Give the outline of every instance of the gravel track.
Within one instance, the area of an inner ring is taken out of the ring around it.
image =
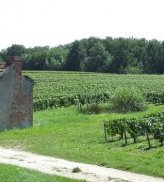
[[[57,158],[49,157],[36,154],[19,150],[13,149],[8,149],[0,147],[0,163],[13,165],[25,168],[36,170],[45,173],[53,175],[65,176],[65,177],[77,179],[83,179],[89,182],[164,182],[164,179],[160,178],[153,177],[140,174],[133,173],[119,170],[115,169],[102,167],[94,165],[74,162],[69,161]],[[72,171],[74,169],[78,167],[81,171],[76,173]]]

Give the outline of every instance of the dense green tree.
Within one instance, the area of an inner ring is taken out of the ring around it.
[[[21,56],[23,59],[23,65],[24,69],[35,70],[54,70],[87,71],[98,72],[121,73],[143,73],[154,74],[152,73],[160,74],[164,73],[164,41],[162,42],[155,40],[137,39],[133,38],[118,38],[106,37],[105,39],[101,39],[93,37],[87,39],[77,40],[69,44],[64,45],[50,48],[48,45],[43,47],[39,46],[32,48],[26,48],[22,45],[18,45],[14,44],[6,49],[1,50],[0,55],[0,62],[8,60],[12,56]]]
[[[68,50],[67,48],[63,46],[59,46],[59,47],[50,48],[47,54],[48,60],[47,59],[48,63],[48,69],[50,70],[54,70],[58,71],[62,70],[66,61],[67,55],[68,54]]]
[[[164,42],[163,42],[160,44],[158,43],[157,49],[155,53],[155,60],[154,73],[159,73],[160,74],[164,73]]]
[[[161,45],[160,52],[160,58],[157,65],[157,71],[156,69],[157,73],[161,73],[159,74],[164,73],[164,40]]]
[[[1,52],[1,57],[4,61],[8,61],[6,60],[10,59],[10,57],[15,56],[21,56],[26,52],[26,48],[22,45],[13,44],[12,46],[7,48],[6,51],[4,48]]]
[[[144,67],[145,67],[147,73],[156,73],[156,63],[160,56],[159,54],[160,54],[159,50],[160,46],[160,42],[159,42],[156,40],[153,40],[149,41],[149,42],[147,46],[147,52],[148,56],[146,60],[145,58],[145,63]]]
[[[80,41],[77,41],[73,42],[73,43],[71,47],[67,57],[65,66],[66,70],[73,71],[81,71],[82,61],[83,59],[84,61],[84,55],[85,53],[82,45]]]
[[[43,70],[48,69],[49,64],[48,62],[48,58],[47,53],[48,55],[49,47],[47,46],[43,47],[36,47],[28,49],[28,53],[27,54],[23,56],[24,60],[24,67],[25,69],[38,70]]]
[[[86,63],[86,70],[88,71],[105,72],[110,72],[110,66],[112,62],[112,57],[109,52],[105,50],[105,47],[102,42],[98,41],[100,42],[95,43],[93,47],[89,49],[89,53],[87,59],[88,61]]]

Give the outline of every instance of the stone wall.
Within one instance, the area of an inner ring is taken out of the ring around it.
[[[32,103],[33,83],[29,79],[22,75],[21,70],[21,66],[22,66],[20,62],[15,62],[8,68],[5,75],[0,80],[0,130],[8,129],[13,128],[22,128],[31,126],[33,118],[32,119],[33,112]]]
[[[0,130],[2,130],[10,128],[9,118],[10,108],[12,97],[12,78],[11,80],[13,72],[12,67],[11,66],[10,69],[9,67],[7,71],[6,69],[6,73],[0,80]]]

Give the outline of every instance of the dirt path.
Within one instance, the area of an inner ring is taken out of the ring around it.
[[[0,163],[9,164],[27,168],[30,169],[37,170],[48,174],[64,176],[69,178],[80,179],[84,179],[89,182],[108,182],[106,181],[113,182],[120,182],[124,181],[129,182],[129,181],[134,182],[164,182],[164,179],[143,175],[123,171],[109,168],[101,167],[95,165],[85,164],[74,162],[69,161],[56,158],[42,156],[28,152],[20,151],[11,149],[7,149],[3,148],[0,147]],[[72,172],[73,169],[79,167],[81,171],[81,172],[76,173]]]

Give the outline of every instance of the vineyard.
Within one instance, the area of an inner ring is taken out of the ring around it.
[[[34,107],[33,118],[33,126],[25,129],[16,129],[3,132],[0,133],[0,145],[9,148],[17,148],[44,155],[101,166],[119,169],[155,176],[164,177],[164,102],[164,75],[121,75],[111,74],[72,72],[29,71],[24,73],[32,78],[36,83],[34,87]],[[141,91],[145,95],[148,102],[145,105],[145,98],[139,96]],[[143,100],[143,106],[139,111],[137,103],[141,104]],[[124,110],[115,110],[119,104]],[[76,105],[76,107],[67,107],[65,106]],[[131,102],[123,102],[127,100]],[[81,106],[82,110],[78,110]],[[99,112],[91,112],[95,110]]]
[[[37,72],[25,72],[24,74],[29,76],[35,80],[36,84],[34,90],[34,110],[43,110],[47,108],[51,108],[63,106],[68,106],[78,104],[93,103],[97,102],[100,103],[104,102],[108,102],[113,94],[117,88],[122,87],[135,87],[140,90],[146,96],[146,100],[152,103],[160,103],[158,104],[164,103],[164,75],[127,75],[105,74],[98,73],[66,72]]]
[[[107,136],[108,134],[111,138],[112,136],[112,141],[114,140],[114,136],[115,138],[118,134],[120,136],[119,139],[124,139],[125,141],[125,145],[129,144],[128,143],[128,134],[134,141],[135,144],[137,142],[137,138],[141,136],[146,136],[146,139],[148,143],[148,147],[150,150],[151,146],[151,139],[149,138],[152,138],[159,141],[161,145],[162,146],[163,146],[164,136],[164,113],[158,113],[156,114],[152,114],[139,119],[139,118],[126,119],[122,119],[106,121],[105,120],[104,125],[105,139],[107,143],[108,141]]]

